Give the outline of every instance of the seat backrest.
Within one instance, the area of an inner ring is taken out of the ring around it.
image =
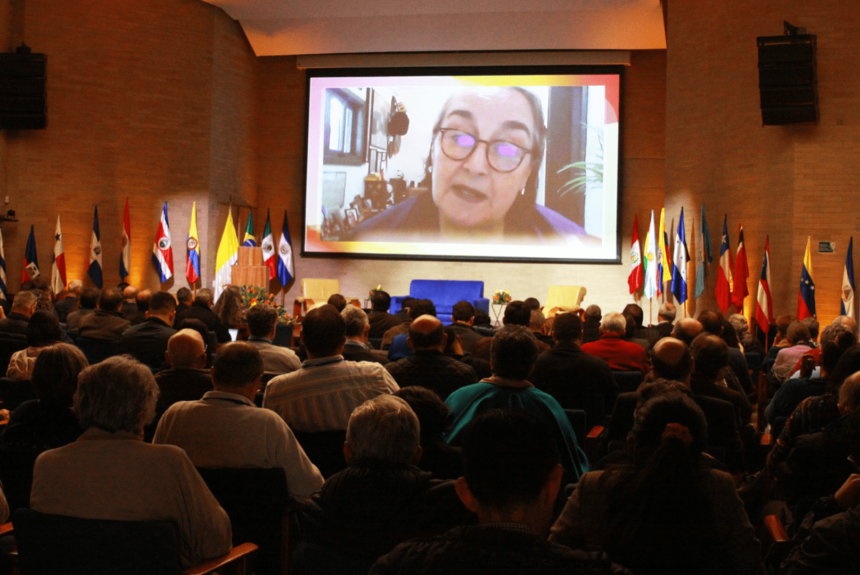
[[[321,474],[326,478],[346,468],[346,463],[343,453],[343,447],[346,437],[346,430],[330,430],[318,432],[294,432],[296,438],[308,457],[318,468]]]
[[[8,333],[2,333],[0,336],[0,369],[2,369],[1,375],[5,375],[12,355],[16,352],[24,349],[28,346],[24,335]]]
[[[568,311],[578,310],[587,292],[586,288],[582,286],[573,286],[551,285],[548,289],[547,299],[544,305],[545,314],[553,308],[560,308]]]
[[[320,301],[325,302],[332,295],[340,292],[340,284],[338,279],[322,279],[306,278],[302,280],[302,293],[303,297],[312,299],[316,302]]]
[[[93,365],[113,356],[121,355],[122,351],[120,345],[119,340],[102,340],[79,336],[76,342],[76,346],[84,353],[90,365]]]
[[[25,508],[16,510],[12,518],[18,550],[18,568],[21,575],[55,575],[61,573],[86,573],[90,575],[112,575],[118,573],[126,575],[167,575],[178,574],[180,570],[176,526],[168,522],[98,520],[47,514]]]
[[[483,297],[484,281],[448,280],[416,280],[410,282],[410,295],[415,298],[432,300],[437,306],[444,305],[451,306],[462,300],[471,302],[476,299]]]
[[[30,380],[20,380],[12,378],[0,377],[0,402],[2,402],[2,408],[12,411],[16,409],[21,403],[36,398],[36,392]]]

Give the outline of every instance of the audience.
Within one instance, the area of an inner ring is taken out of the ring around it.
[[[247,342],[259,352],[263,361],[265,374],[281,374],[293,372],[301,368],[301,361],[293,350],[273,344],[279,319],[278,312],[268,304],[258,303],[250,308],[245,315],[250,335]]]
[[[336,308],[338,312],[342,312],[347,304],[347,300],[343,295],[339,294],[332,294],[328,299],[327,303],[332,306]]]
[[[66,329],[71,331],[78,329],[80,321],[83,317],[94,313],[101,293],[101,289],[94,287],[86,287],[81,291],[79,303],[80,305],[78,309],[70,311],[66,318]]]
[[[391,296],[386,292],[381,290],[377,290],[372,293],[370,300],[371,302],[371,312],[368,317],[368,322],[370,326],[368,337],[376,339],[382,338],[386,331],[402,323],[402,319],[395,315],[389,313],[391,302]]]
[[[42,351],[48,347],[59,343],[63,336],[60,324],[56,314],[52,312],[39,310],[33,313],[28,322],[26,333],[27,348],[12,354],[6,373],[6,377],[22,380],[30,380],[36,360]]]
[[[444,435],[448,432],[451,419],[451,410],[434,391],[420,386],[412,386],[399,389],[394,395],[406,401],[419,420],[420,438],[420,443],[422,450],[422,456],[417,465],[420,469],[432,473],[434,478],[443,479],[456,479],[462,475],[462,460],[460,448],[447,444],[444,439]]]
[[[752,391],[752,382],[749,373],[749,367],[745,358],[739,347],[734,329],[724,318],[722,314],[714,311],[703,311],[698,318],[705,332],[719,337],[727,343],[729,356],[729,365],[744,393],[749,395]]]
[[[69,282],[65,296],[60,299],[58,294],[57,300],[54,304],[55,311],[57,312],[58,318],[61,323],[66,322],[68,314],[78,305],[80,296],[83,288],[83,284],[81,280],[76,279]]]
[[[243,314],[242,303],[242,294],[241,289],[237,286],[227,286],[221,293],[216,303],[212,306],[211,310],[217,317],[221,325],[228,329],[237,329],[243,324],[245,319]],[[222,343],[219,339],[219,343]]]
[[[623,371],[639,371],[644,375],[650,371],[650,366],[645,349],[641,345],[623,340],[626,330],[627,322],[623,315],[615,312],[610,312],[603,316],[600,329],[601,335],[598,341],[582,345],[582,351],[604,360],[612,370]]]
[[[523,301],[516,300],[509,303],[505,308],[502,323],[506,326],[521,326],[528,329],[531,322],[531,310],[527,307]],[[491,353],[492,337],[486,337],[476,343],[472,354],[474,358],[490,361]],[[538,354],[550,349],[550,345],[535,339],[538,349]]]
[[[101,292],[98,302],[98,306],[94,313],[85,316],[80,319],[78,330],[81,337],[98,340],[108,340],[119,341],[124,331],[130,327],[130,322],[121,316],[120,309],[123,301],[121,292],[116,289],[106,289]]]
[[[190,308],[181,314],[177,314],[176,323],[179,324],[186,319],[196,319],[202,321],[210,331],[216,333],[216,338],[218,345],[232,341],[228,329],[228,325],[222,323],[218,316],[213,312],[212,308],[214,300],[214,292],[208,288],[199,289],[193,303]]]
[[[173,326],[176,314],[176,301],[171,293],[160,291],[151,296],[148,306],[148,310],[144,312],[146,320],[127,329],[120,338],[120,347],[122,351],[134,357],[139,361],[154,370],[159,370],[164,362],[169,340],[176,332]]]
[[[372,329],[367,314],[360,308],[353,306],[346,306],[341,313],[345,323],[345,340],[343,352],[344,359],[350,361],[368,361],[387,365],[389,361],[386,353],[372,349],[367,341]]]
[[[687,345],[691,345],[693,340],[704,330],[703,326],[697,319],[691,318],[684,318],[675,323],[671,336],[683,342]]]
[[[177,306],[176,309],[177,315],[190,308],[193,302],[193,298],[192,291],[188,288],[184,287],[177,290],[176,295]]]
[[[128,285],[120,289],[122,290],[123,302],[121,306],[120,311],[123,317],[130,321],[132,320],[139,310],[137,304],[137,296],[139,291],[137,287],[130,285]]]
[[[730,402],[734,407],[739,429],[750,421],[752,408],[746,395],[732,379],[729,369],[729,348],[721,338],[704,332],[694,339],[691,349],[695,367],[690,382],[690,387],[696,396],[705,396]]]
[[[814,347],[809,328],[805,323],[798,321],[794,321],[789,326],[787,332],[787,338],[788,345],[782,348],[778,353],[772,367],[773,374],[780,383],[783,383],[790,377],[792,369],[804,354]]]
[[[0,320],[0,333],[7,334],[16,334],[22,336],[26,336],[29,320],[35,310],[38,297],[32,291],[19,291],[14,297],[10,313],[5,317]]]
[[[388,356],[389,360],[394,361],[410,356],[414,353],[408,343],[408,337],[410,325],[417,318],[423,315],[429,315],[435,317],[437,312],[435,306],[431,300],[427,299],[415,300],[409,311],[411,320],[409,324],[404,323],[397,327],[390,330],[385,334],[382,345],[383,349],[388,349]],[[400,332],[395,334],[396,330]]]
[[[459,301],[453,306],[451,327],[459,338],[460,344],[464,352],[471,354],[474,349],[475,344],[484,337],[472,329],[475,319],[475,309],[473,305],[466,301]]]
[[[598,306],[593,304],[586,307],[584,312],[583,327],[583,332],[582,343],[588,343],[599,340],[600,335],[600,326],[602,315],[602,309]]]

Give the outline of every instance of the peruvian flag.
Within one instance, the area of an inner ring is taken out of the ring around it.
[[[161,283],[168,281],[173,275],[174,270],[173,263],[173,256],[169,226],[167,208],[167,202],[165,202],[163,208],[153,248],[153,253],[152,260],[159,274]]]
[[[272,235],[269,210],[267,210],[267,215],[265,227],[261,245],[262,247],[264,263],[269,269],[269,280],[271,281],[277,277],[277,258],[275,248],[274,240]]]
[[[738,313],[743,313],[744,300],[749,293],[747,285],[747,279],[749,276],[749,272],[744,242],[743,227],[739,225],[739,238],[736,258],[734,267],[732,301]]]
[[[715,294],[718,305],[724,314],[731,304],[732,268],[732,260],[727,227],[727,214],[724,218],[724,222],[720,254],[719,271],[717,275],[716,288]]]
[[[628,278],[628,282],[630,294],[634,294],[637,290],[641,288],[643,283],[643,269],[641,255],[640,244],[638,234],[638,215],[635,215],[632,236],[632,241],[630,253],[631,269]]]
[[[52,265],[52,288],[55,294],[59,294],[66,287],[66,270],[64,252],[64,246],[63,237],[61,231],[60,216],[58,215],[57,223],[55,233],[55,242]]]
[[[773,316],[773,302],[770,287],[771,277],[769,247],[769,237],[766,236],[766,243],[762,268],[757,296],[756,320],[763,333],[767,334],[769,330],[769,326],[774,323]]]

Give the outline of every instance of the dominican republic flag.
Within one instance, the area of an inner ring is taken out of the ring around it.
[[[100,242],[100,232],[98,218],[97,205],[94,212],[94,221],[91,239],[91,248],[89,256],[89,263],[87,273],[97,287],[101,288],[103,284],[102,275],[102,250]]]
[[[252,215],[249,211],[246,227],[245,233],[245,237],[242,245],[245,247],[257,247],[256,240],[254,235],[253,226]]]
[[[277,260],[274,241],[271,230],[270,215],[269,210],[267,210],[267,215],[263,238],[262,239],[262,248],[264,264],[269,268],[269,280],[271,281],[277,277]]]
[[[163,208],[153,248],[153,253],[152,260],[159,274],[161,283],[168,281],[172,277],[174,272],[173,261],[173,256],[169,226],[167,208],[167,202],[165,202]]]
[[[55,242],[52,261],[52,288],[55,294],[59,294],[65,287],[67,282],[66,277],[66,273],[63,236],[61,231],[60,216],[58,215],[57,223],[55,233]]]
[[[285,211],[281,237],[279,242],[278,253],[277,272],[279,281],[282,286],[286,286],[294,278],[293,258],[289,232],[287,214],[286,209]]]
[[[709,231],[706,220],[704,203],[701,207],[700,235],[696,244],[696,283],[694,295],[697,299],[707,290],[707,268],[705,264],[705,256],[707,256],[707,263],[713,262],[713,256]]]
[[[652,209],[651,214],[649,229],[646,236],[645,247],[645,258],[643,262],[644,268],[644,284],[643,293],[646,298],[651,299],[655,295],[659,293],[657,289],[657,273],[658,269],[655,251],[656,236],[655,231],[654,211]]]
[[[123,227],[121,245],[121,255],[119,265],[119,274],[121,279],[123,279],[130,275],[130,226],[129,203],[127,197],[125,205],[123,221]]]
[[[232,283],[232,266],[238,262],[238,250],[239,246],[238,239],[232,216],[232,205],[228,209],[228,216],[216,256],[216,269],[215,278],[213,283],[215,299],[216,301],[225,288]]]
[[[733,281],[732,300],[738,313],[743,313],[744,305],[744,301],[749,292],[747,285],[747,279],[749,276],[749,272],[743,234],[743,227],[739,225],[739,234],[738,245],[733,274]]]
[[[0,300],[7,300],[6,272],[5,251],[2,235],[2,230],[0,230]]]
[[[853,235],[850,239],[843,274],[842,293],[841,310],[840,314],[854,318],[854,294],[855,288],[853,262]]]
[[[762,268],[757,296],[756,320],[763,333],[767,334],[770,326],[774,323],[773,316],[773,302],[770,288],[771,278],[769,247],[769,239],[766,235],[766,243]]]
[[[808,237],[806,249],[801,272],[800,287],[798,298],[798,310],[797,312],[798,320],[802,320],[808,317],[816,317],[815,302],[815,288],[812,275],[811,252],[811,238]]]
[[[196,200],[192,206],[191,220],[190,222],[186,245],[187,249],[186,276],[189,285],[193,285],[198,281],[200,274],[200,254],[198,233],[197,229],[196,206]]]
[[[686,242],[683,206],[682,208],[677,231],[675,241],[673,262],[674,266],[671,285],[671,290],[675,298],[679,304],[684,304],[687,299],[688,284],[687,279],[689,255]]]
[[[638,214],[634,216],[634,222],[632,236],[632,241],[630,253],[631,269],[628,277],[629,293],[633,294],[642,287],[643,279],[643,271],[639,238],[638,233]]]
[[[724,222],[720,253],[719,269],[716,284],[716,289],[715,293],[717,303],[723,313],[727,311],[731,304],[732,266],[732,259],[727,228],[727,214],[724,218]]]

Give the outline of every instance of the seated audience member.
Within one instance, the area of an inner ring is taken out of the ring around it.
[[[601,335],[599,341],[581,345],[582,351],[604,360],[612,370],[625,371],[640,371],[644,376],[651,369],[645,349],[641,346],[623,339],[626,332],[627,321],[622,314],[610,312],[603,317],[600,329]]]
[[[170,521],[176,524],[181,565],[186,567],[228,552],[231,548],[231,527],[229,518],[212,495],[183,450],[174,446],[146,444],[141,440],[143,428],[154,416],[158,388],[150,369],[127,356],[110,358],[80,373],[74,408],[85,433],[74,443],[42,453],[36,460],[30,504],[32,509],[45,513],[95,519],[153,521]]]
[[[460,342],[459,336],[452,326],[445,326],[445,333],[447,337],[446,346],[443,353],[447,356],[471,366],[475,371],[479,379],[483,379],[492,375],[492,371],[488,360],[476,358],[464,351]]]
[[[820,324],[815,317],[806,317],[801,321],[806,325],[809,330],[810,334],[810,341],[813,347],[817,347],[817,342],[819,334],[820,328]]]
[[[17,334],[23,337],[26,336],[28,323],[35,310],[38,297],[32,291],[19,291],[14,297],[10,313],[7,316],[0,319],[0,333],[7,334]]]
[[[101,293],[101,289],[94,287],[86,287],[81,292],[79,303],[80,305],[78,309],[70,311],[66,318],[66,330],[77,330],[81,319],[86,316],[94,313]]]
[[[393,393],[400,387],[382,365],[374,363],[345,361],[342,355],[345,339],[345,321],[335,308],[327,304],[308,312],[302,327],[302,340],[306,349],[308,358],[297,371],[276,377],[266,387],[263,406],[277,412],[294,432],[310,432],[346,429],[351,412],[366,400],[380,395]]]
[[[402,324],[398,327],[388,331],[383,341],[383,349],[388,349],[388,360],[395,361],[412,355],[413,352],[407,341],[410,327],[412,322],[417,318],[423,315],[429,315],[435,317],[437,312],[435,306],[431,300],[427,299],[421,299],[414,302],[409,311],[411,319],[409,324]],[[389,342],[387,339],[394,330],[402,328],[405,328],[405,332],[396,334]]]
[[[645,341],[646,349],[650,349],[650,338],[651,340],[650,328],[644,327],[644,311],[639,305],[632,303],[626,305],[621,313],[628,319],[628,324],[632,323],[632,334],[630,332],[629,339],[641,340]]]
[[[159,394],[156,406],[156,415],[153,423],[157,424],[159,419],[169,406],[179,401],[188,401],[200,399],[207,392],[212,390],[213,386],[209,371],[206,367],[206,347],[201,336],[197,331],[185,328],[180,330],[169,339],[165,358],[169,367],[158,372],[155,379],[159,389]],[[154,430],[152,426],[146,430],[149,437]]]
[[[703,332],[704,329],[702,325],[697,319],[691,318],[683,318],[674,324],[674,327],[671,336],[672,337],[681,341],[689,346],[696,337]]]
[[[733,328],[730,323],[726,321],[722,314],[714,311],[705,311],[699,315],[698,319],[706,332],[719,337],[725,341],[728,347],[729,359],[729,365],[745,395],[752,392],[752,383],[749,373],[749,368],[745,356],[741,351]]]
[[[256,304],[247,311],[246,318],[250,336],[247,341],[251,345],[258,350],[263,360],[264,372],[268,374],[280,374],[292,372],[301,368],[301,363],[296,353],[292,350],[272,343],[274,339],[279,318],[276,310],[268,304]]]
[[[530,320],[529,327],[537,340],[547,345],[551,348],[555,343],[551,335],[547,335],[547,331],[551,325],[547,323],[547,319],[540,310],[532,310],[530,314]]]
[[[192,291],[188,288],[183,287],[179,289],[176,293],[176,298],[177,304],[176,311],[178,315],[184,311],[190,309],[193,302],[193,298]]]
[[[122,288],[123,302],[120,309],[122,316],[131,322],[133,318],[139,311],[137,304],[137,296],[139,292],[138,288],[131,285]]]
[[[153,295],[152,291],[149,289],[145,289],[138,291],[135,297],[135,304],[137,308],[137,312],[132,315],[129,319],[130,322],[133,326],[142,323],[147,317],[146,313],[149,311],[150,302]]]
[[[401,388],[411,386],[422,386],[435,392],[444,400],[454,391],[462,387],[476,383],[479,379],[474,369],[464,363],[443,354],[448,340],[442,322],[432,315],[423,315],[416,318],[410,326],[407,342],[414,355],[387,364],[386,368]]]
[[[348,361],[370,361],[384,365],[389,363],[386,352],[374,350],[368,345],[368,338],[372,328],[369,322],[367,314],[360,308],[353,306],[346,306],[341,313],[345,323],[345,340],[343,352],[344,359]]]
[[[409,314],[409,309],[414,305],[417,300],[410,296],[406,296],[401,302],[401,309],[394,315],[402,322],[407,322],[411,321]]]
[[[343,295],[339,294],[332,294],[328,299],[327,303],[332,306],[336,308],[338,312],[342,312],[347,304],[347,300]]]
[[[811,357],[814,361],[813,371],[811,376],[816,377],[820,377],[821,354],[825,339],[824,334],[829,328],[836,326],[843,326],[856,336],[857,334],[857,321],[848,316],[836,316],[829,326],[821,334],[820,344],[816,347],[811,348],[804,353],[791,370],[791,378],[801,378],[800,371],[803,363],[806,358]]]
[[[44,311],[35,311],[29,319],[26,334],[27,348],[16,352],[12,354],[6,373],[6,377],[22,380],[30,380],[35,363],[40,353],[50,346],[60,343],[63,335],[59,321],[55,313]]]
[[[462,475],[462,460],[460,448],[449,445],[445,442],[444,437],[449,428],[451,417],[451,410],[434,391],[420,386],[413,386],[399,389],[394,395],[406,401],[418,418],[420,426],[420,442],[423,455],[417,465],[420,469],[432,473],[433,477],[439,479],[456,479]]]
[[[541,307],[540,303],[538,299],[533,297],[529,297],[522,301],[530,311],[540,311]]]
[[[223,290],[215,303],[212,307],[212,311],[218,318],[221,325],[228,329],[238,329],[244,322],[244,316],[241,302],[242,300],[241,289],[237,286],[228,286]]]
[[[582,343],[589,343],[598,340],[600,336],[600,325],[602,316],[602,312],[600,307],[594,304],[587,306],[584,312]]]
[[[472,325],[472,329],[482,336],[491,337],[494,335],[495,331],[492,324],[492,320],[487,312],[479,308],[474,308],[474,321]]]
[[[117,289],[106,289],[100,294],[98,306],[94,313],[81,318],[78,329],[80,336],[92,339],[103,340],[119,340],[125,330],[129,328],[131,324],[121,314],[119,310],[122,303],[122,295]]]
[[[749,332],[749,326],[745,316],[737,313],[729,316],[729,321],[732,326],[741,345],[743,353],[759,353],[764,359],[764,349],[760,341]]]
[[[531,310],[521,301],[515,300],[508,304],[505,308],[502,322],[504,326],[514,325],[529,328],[531,321]],[[488,337],[480,340],[476,343],[472,353],[473,357],[489,361],[491,356],[490,348],[491,348],[492,337]],[[538,354],[550,349],[549,345],[540,341],[535,338],[538,348]]]
[[[202,321],[210,331],[216,334],[217,343],[222,344],[231,341],[228,326],[222,323],[219,318],[212,310],[214,299],[214,294],[212,290],[208,288],[199,289],[193,303],[190,308],[181,314],[177,314],[176,321],[177,325],[186,319],[196,319]]]
[[[690,387],[695,395],[706,396],[727,401],[733,404],[740,425],[749,423],[753,411],[746,394],[727,378],[729,366],[729,348],[721,338],[704,332],[695,338],[691,347],[695,367],[690,382]]]
[[[516,325],[506,325],[492,338],[491,357],[493,376],[453,392],[446,401],[453,411],[452,428],[445,439],[451,444],[459,446],[464,428],[480,413],[489,409],[501,407],[518,407],[532,414],[551,430],[556,441],[562,463],[571,481],[575,481],[588,467],[587,459],[579,447],[573,430],[564,410],[552,396],[535,388],[527,379],[531,373],[538,355],[538,343],[527,327]]]
[[[465,353],[472,353],[475,344],[485,336],[484,336],[471,329],[475,319],[475,309],[473,305],[466,301],[460,301],[453,306],[451,326],[459,338],[461,347]]]
[[[773,374],[779,381],[784,383],[791,375],[791,370],[804,354],[814,348],[809,329],[807,325],[799,321],[794,321],[788,326],[787,335],[788,346],[781,349],[778,353],[772,367]]]
[[[660,339],[671,336],[674,326],[674,322],[676,318],[677,312],[676,306],[670,302],[665,302],[658,308],[658,323],[650,328],[651,338],[652,336],[651,346]]]
[[[778,354],[782,349],[790,346],[787,336],[787,330],[791,323],[797,319],[795,316],[787,315],[783,315],[776,318],[776,332],[774,340],[772,344],[769,348],[763,361],[762,368],[765,373],[769,373],[771,370]]]
[[[390,395],[381,395],[367,401],[356,408],[350,416],[343,450],[348,467],[330,477],[304,511],[311,521],[306,522],[308,547],[304,555],[306,571],[309,575],[335,573],[365,573],[378,558],[412,536],[429,532],[439,532],[468,520],[468,513],[457,499],[453,481],[441,482],[415,466],[421,457],[419,423],[415,414],[404,400]]]
[[[628,342],[637,344],[647,352],[650,350],[650,341],[648,337],[636,337],[639,335],[650,336],[650,332],[648,328],[636,329],[636,317],[628,313],[622,313],[626,322],[625,331],[623,339]]]
[[[580,350],[583,322],[576,313],[564,313],[556,315],[553,327],[553,337],[555,341],[555,347],[539,355],[530,379],[536,387],[554,397],[564,409],[582,409],[586,403],[588,394],[599,394],[603,399],[605,413],[610,413],[618,392],[618,387],[606,362]],[[589,414],[589,427],[598,424],[597,415]]]
[[[376,339],[381,338],[387,330],[402,323],[402,319],[395,315],[389,313],[391,302],[391,297],[386,291],[378,290],[373,292],[371,299],[371,312],[368,316],[368,322],[370,326],[368,337]]]
[[[217,339],[215,333],[209,330],[205,323],[197,319],[187,318],[179,322],[173,322],[177,330],[188,329],[198,332],[203,340],[207,359],[206,368],[211,367],[214,357],[217,344]]]
[[[127,329],[120,338],[120,346],[123,352],[131,355],[141,362],[155,370],[160,369],[164,362],[169,340],[176,332],[173,326],[176,313],[176,301],[171,293],[160,291],[151,296],[148,309],[145,313],[146,319],[142,322]]]
[[[371,575],[446,575],[450,573],[504,574],[553,574],[578,575],[619,574],[628,572],[610,563],[605,554],[590,554],[546,541],[546,535],[553,517],[553,506],[562,481],[563,471],[553,439],[538,419],[519,409],[498,409],[481,413],[468,427],[463,439],[464,474],[456,481],[456,491],[464,505],[478,516],[479,525],[460,526],[439,535],[426,536],[403,543],[377,561],[371,570]]]
[[[408,328],[414,318],[424,313],[413,314],[412,310],[418,305],[424,305],[420,302],[428,302],[431,300],[420,300],[409,297],[403,300],[401,310],[396,316],[401,322],[385,331],[382,337],[381,350],[387,350],[396,336],[408,333]],[[435,306],[433,314],[435,316]]]
[[[264,361],[259,351],[246,342],[234,342],[224,346],[217,356],[211,371],[214,390],[206,392],[200,400],[177,402],[170,406],[159,421],[152,443],[175,445],[183,449],[196,467],[212,468],[282,468],[286,474],[287,486],[294,497],[305,497],[318,490],[324,482],[319,471],[309,460],[290,429],[279,416],[270,410],[258,408],[254,403],[264,369]]]
[[[707,441],[707,424],[700,408],[689,398],[676,395],[651,399],[637,410],[633,429],[628,439],[628,447],[633,464],[587,473],[581,478],[551,532],[550,540],[570,547],[606,551],[613,560],[642,573],[671,573],[756,574],[761,572],[760,547],[730,474],[701,465],[700,457]]]
[[[56,311],[60,322],[65,322],[70,311],[78,304],[83,285],[82,281],[77,279],[69,282],[66,294],[63,298],[58,298],[54,305]]]

